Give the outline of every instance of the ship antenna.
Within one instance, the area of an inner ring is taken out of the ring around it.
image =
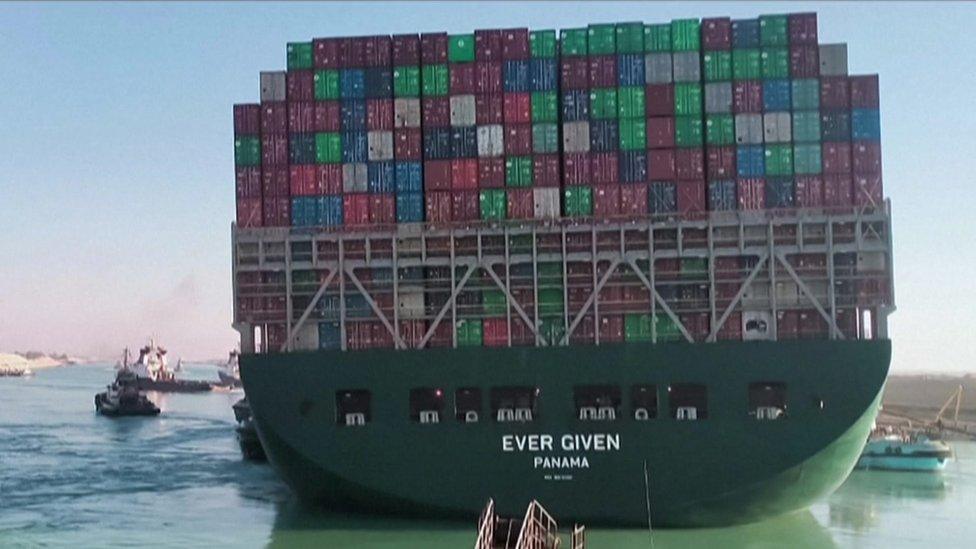
[[[649,478],[646,458],[643,462],[644,485],[645,491],[645,497],[647,517],[647,522],[650,545],[652,549],[654,548],[653,534],[651,516],[651,512],[649,488]]]

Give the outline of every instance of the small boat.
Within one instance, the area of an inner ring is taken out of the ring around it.
[[[858,469],[899,471],[940,472],[945,469],[947,462],[952,456],[952,451],[949,445],[943,441],[931,438],[926,433],[901,434],[892,433],[869,440],[856,465]]]
[[[501,517],[496,515],[494,501],[489,499],[478,520],[478,534],[475,544],[475,549],[559,549],[561,545],[557,522],[538,501],[534,500],[530,503],[524,516],[520,518]],[[576,524],[571,532],[569,549],[585,549],[585,526]]]
[[[138,389],[146,391],[173,392],[203,392],[212,391],[213,385],[209,382],[203,381],[178,379],[173,371],[168,368],[166,356],[167,352],[163,347],[159,346],[151,339],[149,344],[140,350],[139,358],[132,364],[128,364],[128,348],[124,351],[122,368],[119,372],[129,370],[135,373]]]
[[[245,459],[253,461],[266,461],[267,459],[264,449],[258,436],[249,405],[245,397],[234,404],[232,408],[238,425],[235,429],[242,454]]]
[[[225,365],[218,367],[217,373],[220,380],[218,385],[227,388],[242,388],[242,383],[240,378],[239,361],[239,353],[236,349],[229,353],[228,361]]]
[[[161,410],[138,389],[136,376],[130,371],[122,371],[117,377],[115,382],[107,387],[106,391],[95,395],[95,411],[106,416],[116,417],[125,416],[150,416],[159,414]]]

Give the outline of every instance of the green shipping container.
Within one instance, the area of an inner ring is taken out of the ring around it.
[[[703,55],[704,75],[705,82],[725,81],[732,80],[732,53],[728,51],[708,51]]]
[[[644,26],[644,52],[671,52],[671,24],[652,24]]]
[[[260,138],[255,137],[246,136],[235,139],[234,146],[235,166],[257,166],[261,165],[262,159]]]
[[[502,290],[489,289],[482,292],[482,305],[485,316],[505,316],[507,312],[507,298]]]
[[[316,163],[320,164],[327,163],[342,163],[341,137],[339,133],[330,132],[330,133],[315,133]]]
[[[809,79],[801,79],[793,80],[791,93],[792,99],[792,106],[794,110],[814,110],[819,109],[820,87],[819,80],[815,78]]]
[[[592,119],[610,119],[617,118],[618,111],[617,102],[617,88],[595,88],[590,91],[590,114]]]
[[[452,63],[471,62],[475,62],[475,40],[473,34],[463,34],[461,35],[450,35],[448,38],[448,61]]]
[[[531,118],[532,122],[558,122],[559,100],[557,92],[553,91],[537,91],[531,93]]]
[[[529,39],[531,57],[536,58],[552,58],[557,56],[557,51],[556,30],[540,30],[530,32]]]
[[[625,341],[629,342],[652,341],[652,332],[650,314],[633,314],[626,314],[624,320],[624,331]]]
[[[481,220],[503,220],[507,218],[507,198],[504,190],[500,189],[487,189],[479,191]]]
[[[645,92],[643,86],[625,86],[619,87],[617,92],[618,114],[620,118],[643,118],[645,113]]]
[[[505,162],[506,182],[506,187],[531,187],[533,178],[532,159],[528,156],[522,157],[508,157]]]
[[[680,261],[680,276],[683,278],[704,279],[708,277],[708,264],[706,258],[682,258]]]
[[[761,54],[759,49],[734,49],[732,52],[732,71],[734,80],[749,80],[761,78]]]
[[[813,175],[822,173],[821,154],[821,145],[818,143],[796,143],[793,150],[794,160],[794,170],[796,174],[805,175]]]
[[[402,66],[393,68],[393,85],[395,97],[419,97],[421,89],[420,83],[421,81],[420,72],[420,68],[416,66]]]
[[[542,337],[551,344],[558,344],[563,338],[565,334],[565,326],[562,318],[549,318],[540,320],[539,332]]]
[[[761,73],[763,79],[778,79],[789,78],[790,60],[789,50],[786,48],[763,48],[761,51]]]
[[[509,239],[509,249],[511,254],[520,253],[531,253],[533,239],[532,235],[512,235]]]
[[[702,113],[702,88],[701,84],[693,83],[679,83],[674,85],[675,114],[679,116],[697,115],[700,117]]]
[[[715,114],[713,115],[707,115],[705,124],[706,130],[706,144],[712,146],[735,145],[734,119],[732,114]]]
[[[313,76],[314,86],[314,98],[319,101],[326,100],[336,100],[340,98],[339,83],[339,72],[336,70],[317,70]],[[419,84],[419,76],[418,78],[418,86]]]
[[[555,153],[559,153],[559,135],[558,124],[554,123],[535,123],[532,128],[533,136],[533,153],[538,154]],[[531,173],[531,161],[530,163],[530,175]]]
[[[697,19],[682,19],[671,21],[671,43],[673,51],[694,51],[700,49],[700,21]]]
[[[465,319],[457,320],[456,329],[456,337],[458,347],[475,347],[482,346],[483,342],[483,328],[481,320]]]
[[[309,69],[313,68],[313,50],[311,42],[295,42],[291,43],[287,43],[286,49],[287,53],[287,71],[296,70]]]
[[[564,189],[564,214],[571,217],[592,216],[592,189],[587,186],[566,186]]]
[[[563,285],[563,267],[562,263],[554,262],[542,262],[537,264],[538,280],[539,287],[552,288],[557,288],[561,289]]]
[[[665,313],[657,313],[655,316],[655,329],[657,337],[657,342],[679,342],[685,340],[676,323]]]
[[[793,140],[796,142],[819,142],[821,137],[820,114],[818,110],[808,110],[804,111],[794,111],[793,115],[792,124]]]
[[[422,90],[423,96],[440,96],[447,95],[449,91],[449,73],[447,65],[441,64],[436,65],[426,65],[422,67]]]
[[[587,33],[588,51],[589,55],[612,55],[616,53],[615,28],[613,24],[597,24],[588,26]]]
[[[790,145],[767,145],[765,148],[765,174],[768,176],[787,176],[793,174],[793,166],[792,149]]]
[[[562,288],[538,289],[538,308],[540,316],[562,316],[564,313],[563,301],[564,294]]]
[[[620,149],[627,151],[643,150],[647,148],[646,139],[646,122],[644,118],[624,118],[619,121],[619,141]]]
[[[560,31],[561,47],[561,55],[568,56],[584,56],[588,54],[587,28],[576,28],[574,29],[564,29]]]
[[[644,27],[642,23],[635,22],[633,23],[621,23],[616,25],[616,51],[621,54],[640,53],[644,52]]]
[[[698,116],[677,116],[675,119],[675,142],[678,147],[686,148],[687,147],[700,147],[704,144],[702,119]]]
[[[788,46],[788,19],[786,15],[765,15],[759,17],[760,35],[760,46]]]

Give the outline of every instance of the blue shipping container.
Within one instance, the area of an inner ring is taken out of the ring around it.
[[[765,185],[765,204],[766,208],[786,208],[793,207],[794,203],[794,184],[792,178],[778,178],[767,178]]]
[[[582,121],[589,119],[589,94],[588,90],[571,90],[563,93],[562,98],[562,114],[564,122]]]
[[[341,135],[342,163],[362,163],[367,161],[368,157],[368,148],[367,133],[364,131],[344,131]]]
[[[424,128],[423,132],[424,160],[448,159],[451,157],[451,128]]]
[[[393,94],[393,89],[392,70],[387,67],[377,67],[373,68],[365,69],[365,97],[370,98],[390,98]]]
[[[529,61],[529,83],[531,91],[545,91],[556,90],[558,86],[558,78],[557,63],[555,58],[534,58]]]
[[[398,280],[402,283],[424,283],[424,268],[419,266],[417,267],[402,267],[398,269]]]
[[[289,137],[289,158],[291,164],[312,164],[316,162],[315,143],[315,134],[291,134]]]
[[[648,205],[649,213],[672,213],[677,210],[676,197],[676,184],[673,182],[651,182],[649,186],[648,199]]]
[[[374,194],[380,194],[393,193],[395,189],[395,179],[394,166],[392,161],[383,161],[379,162],[367,162],[367,178],[368,192]]]
[[[297,227],[304,227],[316,225],[318,219],[317,201],[315,197],[297,197],[292,198],[291,211],[291,225]]]
[[[340,324],[337,322],[320,322],[318,331],[319,347],[321,349],[336,350],[341,348],[341,335]]]
[[[340,115],[341,129],[346,131],[365,130],[367,115],[366,103],[364,99],[348,99],[341,101],[340,110]]]
[[[764,110],[768,112],[773,111],[789,111],[791,108],[791,83],[787,78],[780,80],[768,80],[763,82],[763,96]]]
[[[465,127],[454,128],[451,132],[451,139],[450,154],[452,158],[474,158],[478,156],[477,141],[477,126],[469,126]]]
[[[523,60],[516,60],[514,61],[505,61],[503,67],[503,86],[505,92],[525,92],[530,91],[529,61]]]
[[[342,69],[339,71],[340,97],[341,99],[361,98],[365,98],[365,78],[363,69]]]
[[[365,297],[354,289],[348,290],[345,299],[345,303],[346,313],[349,318],[368,318],[373,316],[373,312]]]
[[[738,146],[736,149],[736,157],[737,173],[738,177],[743,178],[761,177],[765,175],[764,164],[764,150],[762,146],[756,145],[748,145],[746,146]]]
[[[645,60],[643,55],[637,54],[622,54],[618,56],[618,84],[621,86],[645,86]]]
[[[620,183],[635,183],[644,182],[647,177],[647,155],[646,151],[620,151],[618,161],[618,174]]]
[[[395,164],[395,193],[419,193],[423,191],[422,178],[422,163],[418,161],[397,161]]]
[[[398,223],[417,222],[422,222],[424,217],[424,205],[423,194],[415,192],[401,193],[398,192],[396,196],[396,211]]]
[[[617,120],[597,120],[590,123],[590,148],[591,152],[606,152],[619,150],[619,124]]]
[[[853,140],[859,140],[880,141],[880,114],[879,110],[873,109],[853,109],[851,112],[851,133]]]
[[[736,180],[717,180],[709,182],[708,187],[708,206],[710,211],[726,211],[737,209],[736,187]]]
[[[319,318],[339,318],[340,314],[340,302],[339,295],[335,294],[327,294],[322,296],[316,304],[315,309]]]
[[[732,21],[732,47],[736,49],[745,48],[758,48],[760,44],[760,27],[758,19],[746,19],[742,20],[736,20]]]
[[[327,226],[341,226],[344,220],[343,213],[343,201],[341,196],[329,195],[318,197],[318,214],[319,224]]]

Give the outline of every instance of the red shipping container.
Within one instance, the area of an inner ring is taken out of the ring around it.
[[[568,308],[571,316],[578,312],[585,303],[591,293],[590,287],[571,287],[573,286],[567,288],[567,296]],[[591,284],[588,279],[585,284]]]
[[[287,104],[284,102],[267,102],[261,104],[261,111],[260,126],[262,134],[272,134],[270,133],[285,134],[288,130],[288,119]]]
[[[493,61],[481,61],[474,64],[474,93],[500,93],[503,91],[502,70],[502,63]]]
[[[740,341],[742,338],[742,317],[740,312],[733,312],[727,317],[725,322],[716,334],[716,340],[725,340]]]
[[[821,177],[816,175],[808,175],[806,176],[796,176],[795,181],[795,199],[797,207],[806,208],[823,207],[823,181]]]
[[[423,173],[425,190],[451,190],[452,169],[450,160],[429,160],[424,162],[424,166]]]
[[[852,150],[852,163],[853,173],[858,174],[876,174],[881,172],[881,156],[880,143],[868,141],[858,141],[853,143]]]
[[[456,159],[451,161],[451,190],[472,189],[478,189],[478,164],[477,159]]]
[[[425,65],[442,64],[447,63],[448,38],[447,33],[427,33],[421,34],[420,41],[421,64]]]
[[[616,56],[608,55],[610,56],[591,56],[588,58],[589,64],[589,82],[591,88],[610,88],[618,86],[617,71],[617,60]]]
[[[261,198],[262,194],[262,175],[260,167],[237,167],[235,171],[235,180],[236,196],[238,199],[245,198]]]
[[[706,18],[701,20],[701,42],[704,50],[727,50],[731,48],[731,18]]]
[[[566,153],[563,156],[563,181],[565,185],[584,185],[590,183],[590,157],[588,153],[578,153],[574,154]]]
[[[320,132],[337,132],[341,130],[341,107],[339,101],[318,101],[314,103],[314,121],[313,119],[314,130]]]
[[[849,81],[846,76],[825,76],[821,78],[820,85],[821,96],[820,97],[820,105],[821,109],[850,109],[850,90]]]
[[[317,182],[315,165],[290,165],[289,179],[290,193],[293,196],[312,196],[321,194],[321,190],[317,186]]]
[[[826,339],[829,332],[829,326],[826,320],[820,314],[816,309],[811,310],[797,311],[798,321],[798,337],[805,339]]]
[[[505,126],[504,141],[504,151],[506,155],[513,156],[532,155],[532,124],[515,124]]]
[[[657,150],[652,150],[648,151],[648,164],[647,171],[649,181],[673,180],[676,176],[675,161],[675,153],[674,149],[661,149]]]
[[[799,313],[796,311],[789,311],[785,310],[777,312],[777,339],[783,340],[790,339],[796,339],[799,335]]]
[[[704,180],[705,175],[703,150],[700,148],[682,148],[675,151],[675,171],[676,175],[679,180]]]
[[[453,63],[449,65],[449,92],[452,94],[471,94],[476,92],[475,75],[476,77],[476,65],[473,63]]]
[[[552,154],[546,154],[536,155],[532,157],[533,167],[533,187],[558,187],[560,184],[560,157],[557,152]]]
[[[344,225],[348,226],[363,225],[369,224],[370,221],[369,214],[370,199],[371,195],[363,193],[351,193],[343,196],[343,207]]]
[[[480,215],[480,204],[478,191],[472,191],[464,190],[462,191],[452,191],[451,196],[451,213],[453,221],[470,221],[479,219]]]
[[[398,160],[422,160],[422,134],[420,128],[403,128],[394,130],[394,157]]]
[[[262,193],[263,197],[288,197],[290,193],[289,173],[289,169],[287,165],[265,167],[262,170]]]
[[[694,340],[700,342],[705,341],[710,333],[710,317],[709,313],[684,313],[679,315],[679,319],[681,323]]]
[[[255,198],[237,198],[237,225],[240,227],[258,227],[262,226],[262,200],[259,196]]]
[[[597,185],[593,187],[593,216],[600,218],[606,218],[616,216],[620,214],[620,185],[616,184],[611,184],[607,185]]]
[[[763,111],[763,91],[762,82],[757,80],[744,80],[734,82],[733,87],[733,112],[738,113],[759,113]]]
[[[420,39],[418,34],[402,34],[392,36],[391,55],[392,66],[420,65]]]
[[[593,316],[588,314],[582,318],[570,336],[570,344],[593,344],[595,340],[595,333]]]
[[[883,200],[882,177],[878,173],[865,175],[859,174],[853,176],[853,183],[854,205],[861,207],[866,206],[881,207]]]
[[[730,179],[736,177],[736,149],[732,146],[724,147],[707,147],[707,159],[706,163],[708,180]]]
[[[372,337],[371,348],[392,348],[395,346],[393,334],[389,330],[381,321],[371,321],[370,323],[372,330]]]
[[[479,61],[502,61],[502,31],[498,29],[492,29],[486,30],[475,30],[475,58]]]
[[[289,226],[291,222],[290,213],[290,208],[291,198],[286,196],[284,197],[265,197],[262,199],[263,209],[263,226]]]
[[[525,28],[515,28],[513,29],[506,29],[502,31],[502,59],[507,60],[523,60],[529,58],[529,31]]]
[[[504,120],[505,124],[510,124],[531,123],[531,93],[504,93]]]
[[[260,133],[261,127],[260,119],[261,115],[261,105],[257,104],[235,104],[233,108],[233,115],[234,131],[235,135],[254,135]]]
[[[364,321],[350,322],[346,324],[346,346],[347,350],[363,350],[372,348],[372,323]]]
[[[340,39],[336,38],[320,38],[313,40],[313,67],[321,69],[336,69],[340,68],[339,59],[339,45]]]
[[[824,174],[849,174],[851,171],[851,146],[850,142],[824,142],[822,148],[822,170]]]
[[[315,131],[314,121],[315,109],[315,104],[311,101],[304,101],[300,102],[294,102],[289,105],[288,110],[288,133],[306,133]]]
[[[562,57],[560,63],[560,68],[561,74],[560,87],[565,90],[585,90],[589,88],[589,65],[586,57]]]
[[[396,200],[394,194],[383,193],[385,194],[375,194],[367,195],[370,197],[369,212],[369,219],[371,224],[391,224],[396,223]]]
[[[443,321],[437,324],[431,338],[427,343],[427,347],[449,347],[453,346],[454,329],[449,319],[447,322]]]
[[[590,182],[601,185],[618,183],[618,176],[619,165],[617,152],[600,152],[596,153],[590,153],[590,163],[591,167]]]
[[[366,101],[367,113],[367,130],[373,131],[382,130],[392,130],[394,122],[394,103],[392,99],[369,99]]]
[[[375,35],[365,39],[365,61],[364,65],[367,67],[389,67],[391,64],[391,37],[388,35]]]
[[[647,117],[658,116],[673,116],[675,111],[674,88],[673,84],[656,84],[645,86],[645,113]]]
[[[533,190],[530,188],[523,188],[513,189],[509,188],[506,192],[507,197],[508,219],[530,219],[534,217],[534,209]]]
[[[813,78],[819,76],[819,47],[816,45],[793,45],[790,50],[790,73],[793,78]]]
[[[673,117],[648,117],[646,123],[646,133],[647,149],[673,148],[675,145],[675,121]]]
[[[508,322],[506,318],[488,318],[483,320],[483,345],[486,347],[503,347],[508,346]]]
[[[426,334],[427,328],[426,320],[400,320],[399,334],[402,341],[406,344],[408,348],[414,349],[419,347],[418,346]]]
[[[601,343],[619,343],[624,341],[624,317],[619,315],[600,316],[600,329],[599,331]]]
[[[425,191],[424,195],[426,208],[426,220],[433,223],[444,222],[450,222],[452,219],[452,204],[450,191]]]
[[[680,260],[677,258],[663,258],[655,260],[655,275],[658,280],[670,280],[678,278],[680,271]]]
[[[505,159],[500,157],[498,158],[481,158],[477,159],[478,169],[478,184],[479,188],[502,188],[505,184]]]
[[[648,289],[641,283],[638,285],[627,285],[621,287],[621,301],[624,308],[628,311],[639,312],[643,312],[647,310],[649,306],[651,297]]]
[[[427,97],[422,99],[422,125],[429,127],[450,127],[450,101],[448,96],[442,97]]]
[[[788,16],[788,21],[789,39],[791,44],[796,44],[817,45],[818,41],[817,22],[817,15],[814,11],[807,13],[793,13]]]
[[[701,212],[706,211],[706,185],[703,179],[695,181],[678,181],[676,185],[677,203],[677,207],[678,213],[684,214],[688,213]]]
[[[288,152],[288,138],[287,134],[264,134],[262,137],[262,166],[270,166],[287,165],[289,161]]]
[[[852,108],[879,109],[879,83],[878,74],[872,75],[849,76],[850,88],[850,100]]]
[[[520,317],[512,316],[511,332],[512,346],[531,346],[535,345],[536,337],[535,335]]]
[[[621,185],[620,192],[621,196],[620,201],[620,212],[622,215],[635,216],[641,216],[646,214],[648,210],[648,186],[644,183],[632,183]]]
[[[318,164],[316,167],[316,186],[322,194],[331,195],[337,195],[342,193],[342,164]]]
[[[765,208],[765,180],[762,178],[746,178],[737,180],[737,193],[739,208],[741,210],[761,210]]]
[[[851,176],[848,174],[823,174],[824,192],[824,207],[850,207],[852,204],[852,191],[853,185]]]
[[[624,302],[622,290],[620,286],[604,286],[599,292],[599,310],[602,312],[623,312],[625,303]],[[598,269],[598,278],[604,274],[605,269]]]
[[[361,68],[365,66],[366,62],[366,45],[367,37],[354,37],[350,38],[345,38],[340,40],[340,63],[342,68]]]
[[[314,100],[314,87],[313,72],[310,70],[298,70],[296,71],[290,71],[286,73],[286,98],[288,102],[301,101],[310,101]]]
[[[504,96],[500,93],[492,93],[490,94],[480,94],[475,96],[476,106],[476,125],[482,125],[499,124],[503,123],[504,107]]]
[[[265,350],[269,352],[278,352],[281,348],[285,341],[286,335],[286,329],[284,325],[276,324],[268,324],[266,331],[266,345]]]

